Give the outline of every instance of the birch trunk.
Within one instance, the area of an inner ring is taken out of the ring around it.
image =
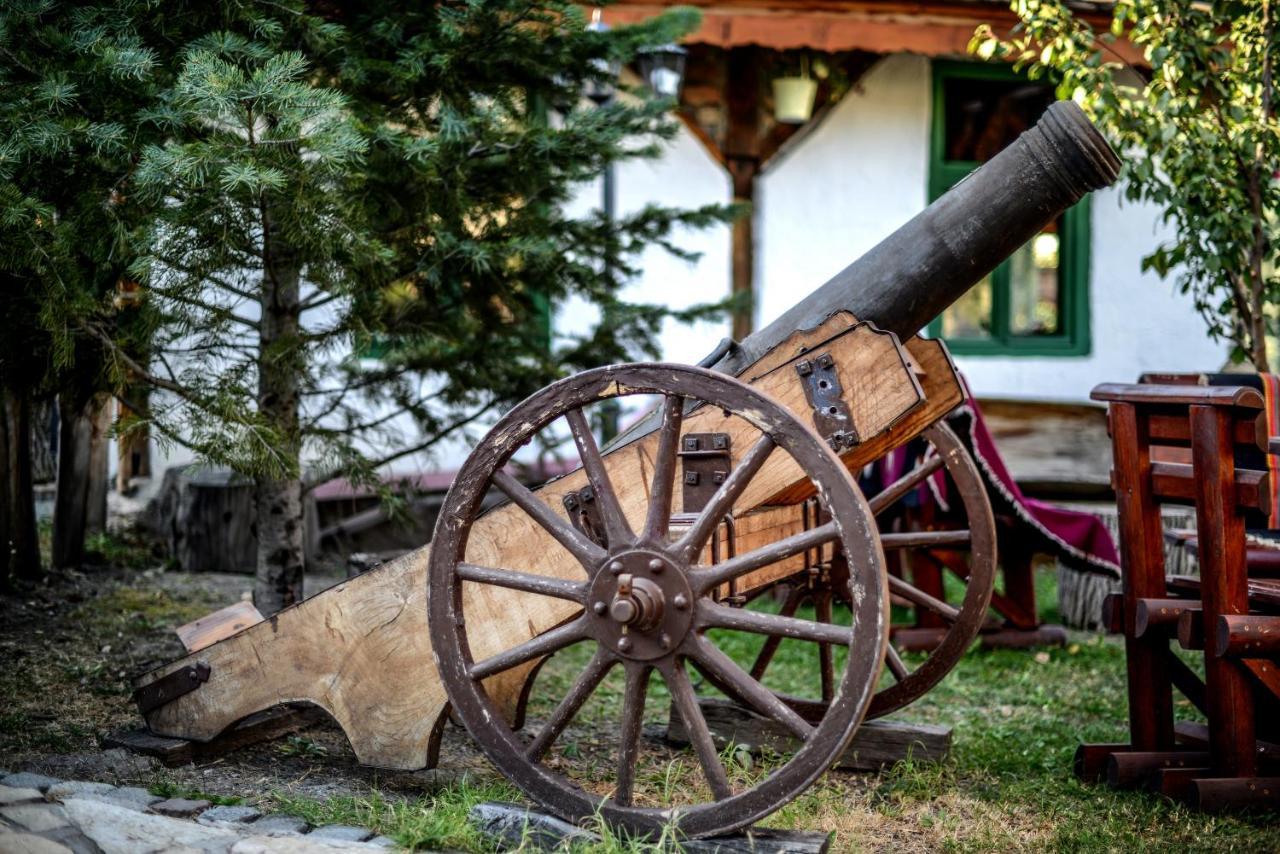
[[[258,537],[258,550],[253,603],[266,616],[301,601],[304,563],[304,525],[302,505],[302,485],[298,475],[300,464],[299,396],[300,354],[300,262],[296,252],[278,238],[269,209],[264,214],[264,269],[262,285],[258,365],[258,412],[279,432],[282,440],[279,449],[287,476],[280,478],[258,477],[255,490]]]
[[[56,494],[52,541],[52,565],[57,568],[75,568],[85,560],[85,536],[105,530],[108,469],[107,445],[110,411],[108,394],[94,394],[82,399],[66,393],[59,398],[60,430]]]

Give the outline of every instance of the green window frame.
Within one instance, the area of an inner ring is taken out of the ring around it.
[[[1008,259],[992,273],[990,336],[981,338],[946,338],[949,349],[957,355],[1083,356],[1090,354],[1091,342],[1089,309],[1090,231],[1090,205],[1088,196],[1063,214],[1060,224],[1058,268],[1058,333],[1051,335],[1017,335],[1010,331],[1010,285],[1012,265]],[[944,158],[946,125],[944,96],[947,81],[957,79],[1012,81],[1026,78],[1004,65],[957,61],[934,61],[933,80],[928,196],[931,203],[980,165],[977,161],[949,161]],[[942,338],[942,320],[940,316],[930,324],[929,335]]]

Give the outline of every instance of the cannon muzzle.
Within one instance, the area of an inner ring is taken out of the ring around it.
[[[913,336],[1031,238],[1090,191],[1111,185],[1116,180],[1122,161],[1075,103],[1063,101],[1052,104],[1034,127],[955,186],[903,226],[759,332],[750,335],[715,363],[716,370],[737,374],[797,331],[814,327],[836,312],[849,311],[860,320],[870,321],[905,340]]]

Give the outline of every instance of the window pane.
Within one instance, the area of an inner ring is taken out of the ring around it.
[[[991,338],[992,294],[992,276],[988,275],[945,311],[942,317],[941,336],[946,339],[982,340]]]
[[[1014,253],[1010,260],[1009,302],[1010,334],[1014,336],[1039,336],[1056,335],[1061,332],[1060,318],[1059,237],[1055,230],[1042,232]]]
[[[993,80],[955,76],[943,80],[943,91],[945,120],[944,157],[946,161],[986,161],[1015,140],[1018,135],[1031,127],[1054,99],[1052,88],[1044,84],[1018,80]]]

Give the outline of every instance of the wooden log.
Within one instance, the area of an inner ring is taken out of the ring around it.
[[[1102,602],[1101,613],[1101,625],[1108,634],[1121,634],[1125,632],[1125,626],[1123,605],[1124,601],[1123,593],[1115,592],[1107,595]]]
[[[1152,774],[1159,769],[1176,768],[1207,767],[1209,760],[1208,752],[1176,750],[1151,752],[1139,751],[1114,752],[1108,759],[1106,775],[1108,784],[1115,788],[1128,788],[1145,785]]]
[[[323,707],[343,729],[362,764],[410,770],[431,762],[433,738],[448,698],[434,673],[426,616],[427,546],[347,581],[220,642],[144,676],[137,688],[198,660],[210,665],[210,678],[201,687],[146,715],[150,729],[159,734],[208,741],[244,715],[285,702],[304,699]],[[885,432],[904,442],[913,435],[904,425],[922,405],[920,385],[892,336],[860,323],[819,344],[837,363],[848,404],[861,434],[875,438],[852,450],[852,458],[885,451]],[[462,590],[472,653],[478,661],[522,643],[571,617],[579,606],[562,600],[469,583]],[[581,579],[582,567],[523,511],[508,503],[479,518],[470,533],[466,559],[475,564],[514,568],[551,577]],[[648,502],[643,485],[651,482],[657,435],[648,435],[611,449],[604,463],[632,527],[640,524]],[[807,479],[786,454],[777,451],[769,458],[734,508],[737,517]],[[729,432],[731,453],[735,462],[747,451],[756,435],[741,419],[727,419],[720,410],[703,407],[685,417],[684,432]],[[806,418],[809,409],[791,359],[755,378],[754,386]],[[485,680],[488,690],[510,720],[516,718],[527,674],[539,663],[535,661]],[[585,475],[579,470],[543,486],[537,494],[557,515],[563,513],[562,497],[587,485]],[[852,377],[879,375],[877,396],[866,396]],[[936,363],[946,352],[936,344],[920,349]],[[945,388],[946,365],[929,368],[940,388]],[[898,383],[890,388],[883,376],[898,376]],[[951,391],[952,400],[960,398],[958,383]]]
[[[1176,625],[1176,629],[1178,641],[1182,648],[1189,650],[1203,650],[1205,642],[1203,623],[1203,617],[1200,611],[1186,610],[1180,615]]]
[[[1067,632],[1061,625],[1043,624],[1033,629],[1001,628],[990,631],[984,631],[979,635],[981,644],[984,649],[1028,649],[1047,646],[1056,647],[1065,647],[1068,641]]]
[[[1280,616],[1270,616],[1251,614],[1228,614],[1219,616],[1216,623],[1213,653],[1217,656],[1245,657],[1256,658],[1280,654]]]
[[[1073,759],[1073,770],[1076,778],[1084,782],[1096,783],[1104,780],[1111,755],[1131,751],[1133,747],[1129,744],[1101,743],[1085,743],[1079,745]]]
[[[1195,779],[1207,777],[1212,773],[1208,767],[1177,767],[1175,768],[1160,768],[1151,773],[1146,782],[1147,789],[1177,801],[1186,802],[1190,800],[1192,783]]]
[[[952,728],[934,725],[909,723],[881,719],[862,723],[850,745],[834,763],[833,768],[858,771],[879,770],[901,761],[942,761],[949,754]],[[715,698],[699,698],[699,706],[719,750],[730,744],[744,747],[753,752],[767,749],[782,753],[795,750],[799,745],[794,736],[779,723],[729,701]],[[667,740],[682,747],[690,742],[684,725],[673,707],[667,730]]]
[[[1200,604],[1197,600],[1147,597],[1137,599],[1133,629],[1135,636],[1142,637],[1151,629],[1157,627],[1165,627],[1175,632],[1179,620],[1184,612],[1200,612]]]
[[[1252,810],[1272,810],[1280,806],[1280,778],[1240,777],[1224,778],[1207,778],[1196,779],[1191,782],[1190,797],[1193,806],[1205,812],[1222,812]]]

